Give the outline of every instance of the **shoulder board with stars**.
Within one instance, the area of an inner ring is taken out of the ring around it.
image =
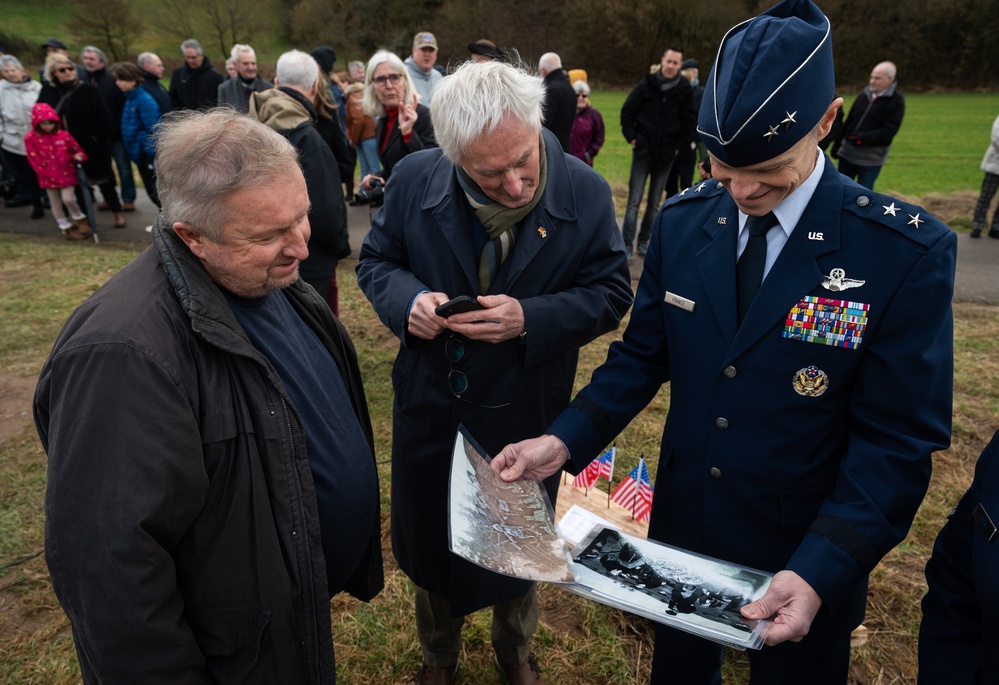
[[[949,227],[921,207],[892,197],[874,192],[862,187],[858,188],[848,187],[844,194],[843,210],[865,220],[872,221],[892,229],[913,241],[928,246],[934,244],[943,234],[951,232]]]
[[[708,179],[696,183],[688,188],[684,189],[667,199],[665,205],[670,205],[699,198],[703,199],[717,196],[719,193],[724,192],[724,187],[721,182],[713,179]]]

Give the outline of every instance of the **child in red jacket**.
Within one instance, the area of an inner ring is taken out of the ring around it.
[[[76,199],[75,188],[78,183],[75,163],[86,161],[87,157],[75,139],[67,132],[63,130],[57,112],[47,103],[36,103],[32,109],[32,130],[27,133],[24,140],[28,159],[38,178],[40,187],[45,189],[49,197],[52,213],[65,237],[74,240],[83,240],[91,233],[86,217],[81,211]],[[68,219],[63,211],[63,203],[68,208],[70,216],[75,224]]]

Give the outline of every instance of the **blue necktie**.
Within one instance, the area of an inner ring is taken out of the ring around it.
[[[761,217],[749,216],[746,224],[749,234],[747,244],[737,264],[737,286],[738,320],[741,324],[752,303],[762,283],[765,268],[767,253],[767,244],[766,235],[771,228],[778,224],[776,217],[771,212]]]

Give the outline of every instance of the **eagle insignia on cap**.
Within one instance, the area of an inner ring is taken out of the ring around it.
[[[793,117],[797,114],[797,110],[793,113],[789,113],[785,111],[785,118],[780,123],[785,125],[785,130],[790,127],[790,124],[797,123]]]

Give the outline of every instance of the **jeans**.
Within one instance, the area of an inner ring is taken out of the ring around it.
[[[375,136],[360,142],[355,148],[360,166],[361,179],[370,174],[377,174],[381,169],[381,164],[378,155],[377,143]]]
[[[631,252],[634,240],[639,208],[647,179],[651,176],[646,210],[638,237],[639,244],[647,244],[650,240],[653,222],[661,202],[666,183],[675,159],[672,159],[664,164],[654,159],[651,153],[634,151],[629,180],[629,194],[622,231],[626,249]]]
[[[841,157],[839,158],[839,172],[855,180],[861,185],[869,189],[873,190],[875,181],[880,172],[881,166],[859,166]]]
[[[999,175],[986,172],[983,181],[979,198],[977,202],[973,217],[972,228],[980,231],[985,228],[986,222],[987,212],[993,198],[999,189]],[[994,211],[990,232],[999,232],[999,207]]]
[[[121,195],[122,202],[134,202],[136,198],[136,188],[132,172],[130,159],[122,141],[118,140],[112,142],[112,152],[120,181]]]

